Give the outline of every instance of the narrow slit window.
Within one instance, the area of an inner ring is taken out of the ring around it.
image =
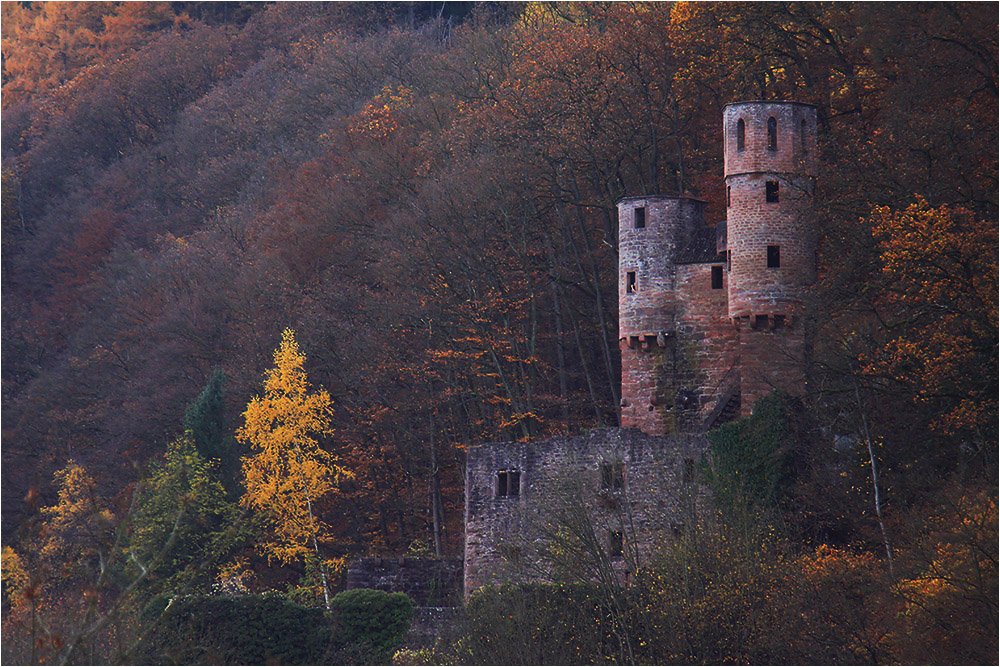
[[[732,252],[731,250],[727,250],[726,259],[726,269],[727,271],[731,271],[732,261]]]
[[[779,185],[778,181],[766,181],[765,187],[766,195],[766,202],[771,203],[775,203],[779,202]]]
[[[608,546],[609,556],[612,558],[620,558],[623,554],[623,535],[622,531],[609,531],[608,538]]]
[[[723,285],[723,267],[720,265],[711,267],[711,285],[712,289],[722,289]]]
[[[770,117],[767,122],[768,146],[768,151],[777,151],[777,122],[774,117]]]
[[[601,465],[601,488],[607,490],[620,490],[624,488],[624,465],[620,462],[614,463],[605,463]]]
[[[731,206],[731,186],[727,186],[726,194],[727,202],[727,208]]]
[[[626,273],[626,293],[636,293],[637,289],[636,274],[633,270]]]
[[[801,149],[802,153],[808,153],[807,134],[807,124],[805,119],[800,120],[800,135]]]
[[[645,228],[646,224],[646,211],[645,207],[636,207],[634,213],[634,228],[639,229]]]
[[[690,458],[685,458],[683,461],[682,484],[691,484],[694,480],[696,468],[694,459]]]
[[[736,132],[737,150],[742,152],[745,148],[745,123],[742,118],[738,120],[736,128]]]
[[[776,245],[767,245],[767,268],[780,268],[780,246]]]

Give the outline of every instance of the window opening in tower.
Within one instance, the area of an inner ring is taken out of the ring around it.
[[[626,293],[636,293],[637,289],[636,278],[636,273],[633,271],[628,271],[626,277]]]
[[[737,151],[743,151],[745,148],[745,123],[742,118],[738,120],[736,129],[737,147]]]
[[[767,245],[767,268],[780,268],[780,246],[776,245]]]
[[[767,122],[768,144],[768,151],[777,151],[777,122],[774,117],[770,117]]]
[[[779,185],[778,181],[767,181],[765,189],[766,193],[766,202],[771,203],[775,203],[779,202]]]
[[[646,212],[645,207],[636,207],[635,212],[634,225],[636,229],[640,229],[645,228],[646,224]]]

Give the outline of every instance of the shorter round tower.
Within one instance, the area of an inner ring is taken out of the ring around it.
[[[618,203],[619,225],[619,340],[622,353],[621,426],[639,428],[650,434],[664,434],[671,431],[670,410],[673,400],[671,385],[674,364],[672,340],[675,336],[676,255],[680,247],[694,230],[704,226],[705,202],[687,197],[653,195],[623,199]]]

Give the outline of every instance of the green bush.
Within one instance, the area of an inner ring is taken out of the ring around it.
[[[153,626],[142,648],[138,661],[154,664],[221,664],[272,664],[305,665],[327,662],[332,653],[334,639],[331,625],[321,609],[303,607],[273,595],[224,597],[190,596],[169,600],[161,598],[157,609],[151,610]]]
[[[336,642],[340,658],[344,664],[388,664],[393,654],[400,646],[409,628],[413,615],[412,601],[403,593],[389,593],[368,589],[356,589],[338,593],[332,600],[331,606],[336,620]]]
[[[583,584],[526,584],[482,587],[470,597],[467,607],[467,626],[462,640],[459,661],[468,664],[596,664],[618,662],[619,643],[614,634],[614,622],[596,586]]]
[[[706,480],[720,506],[732,509],[736,505],[775,507],[780,501],[793,479],[792,456],[796,437],[790,400],[783,394],[774,392],[756,402],[752,415],[723,425],[707,434],[710,444],[711,460],[704,468]]]

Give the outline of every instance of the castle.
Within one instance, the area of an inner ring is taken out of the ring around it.
[[[539,569],[543,555],[561,535],[581,529],[566,522],[585,515],[586,530],[612,561],[649,555],[660,541],[678,533],[706,506],[708,492],[697,480],[697,465],[707,445],[703,433],[731,418],[749,415],[755,402],[776,388],[794,395],[805,393],[809,349],[804,312],[806,291],[815,278],[816,227],[811,208],[817,168],[817,118],[814,106],[799,103],[756,101],[726,105],[723,116],[727,220],[707,226],[704,202],[690,197],[654,195],[625,198],[619,202],[619,339],[622,360],[621,428],[531,442],[484,443],[468,448],[465,488],[465,595],[484,585],[545,576]]]

